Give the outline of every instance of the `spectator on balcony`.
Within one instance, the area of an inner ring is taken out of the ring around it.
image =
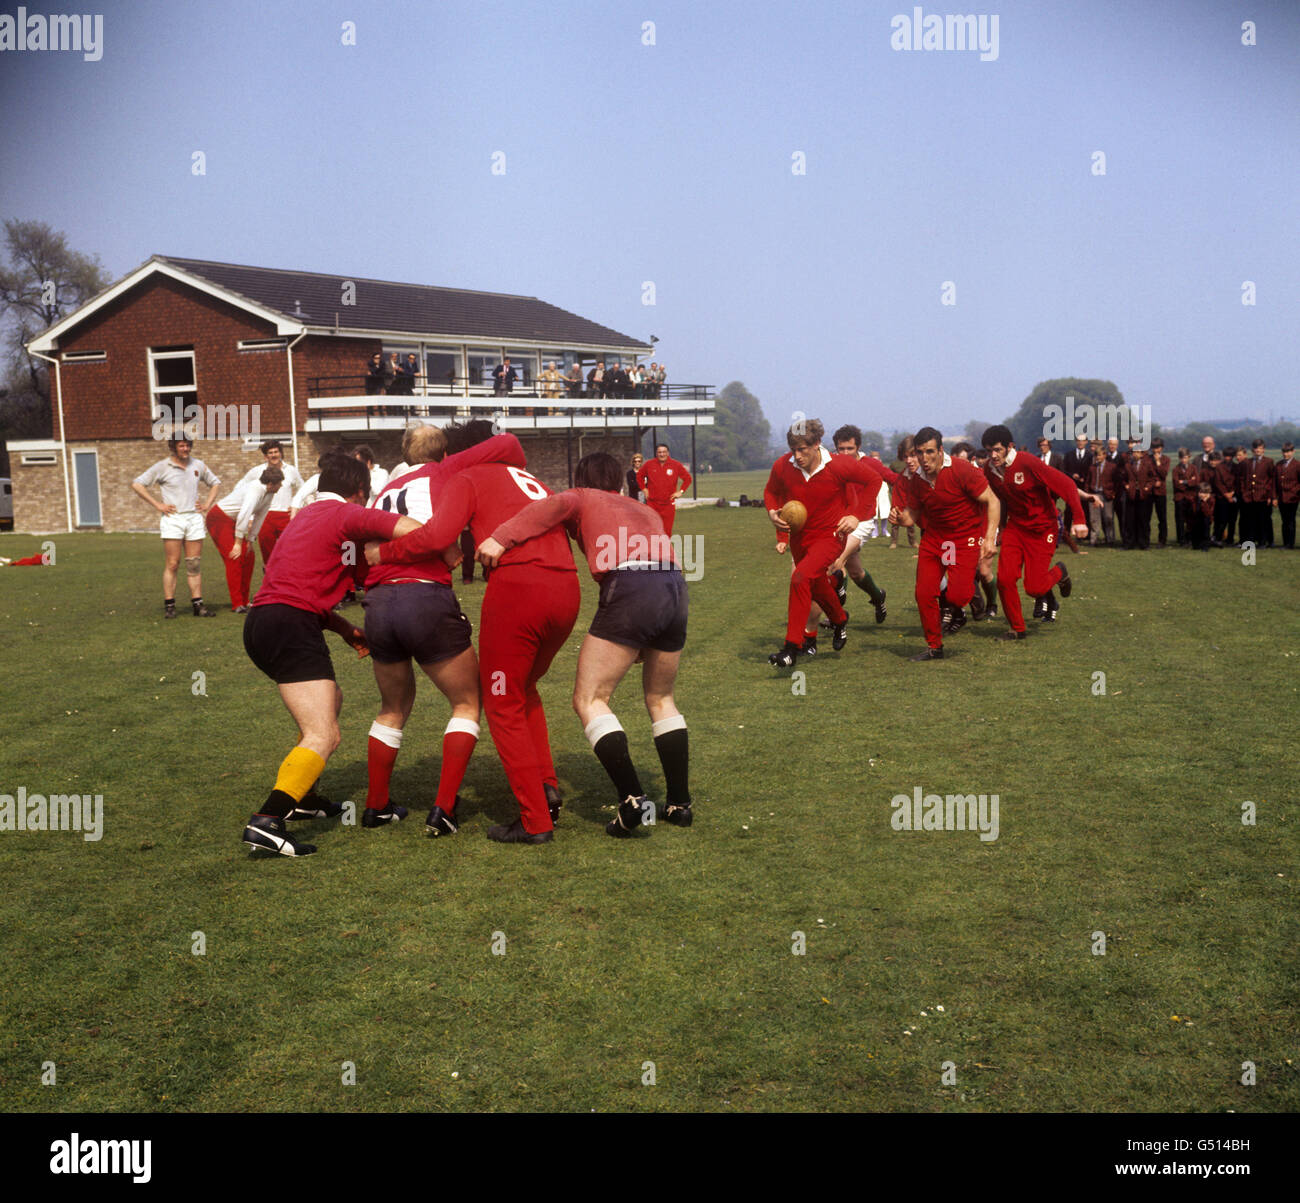
[[[657,400],[662,397],[664,384],[666,379],[666,372],[665,367],[662,363],[657,366],[655,378],[655,387],[654,396]]]
[[[628,374],[632,397],[639,400],[645,397],[645,381],[646,377],[645,370],[641,365],[634,363]]]
[[[575,361],[564,378],[567,386],[569,397],[575,399],[581,397],[583,389],[583,375],[580,363]]]
[[[499,396],[509,397],[517,380],[517,374],[508,356],[493,370],[494,388],[494,395]]]
[[[404,362],[397,362],[395,356],[396,374],[392,392],[396,395],[410,396],[414,394],[416,380],[420,375],[418,359],[415,353],[408,353]]]
[[[558,399],[562,394],[562,387],[563,379],[554,362],[549,362],[541,376],[543,398],[550,400]]]
[[[621,361],[615,361],[614,365],[608,375],[607,382],[607,392],[609,396],[620,399],[625,399],[630,393],[630,383],[627,371],[621,367]]]
[[[386,388],[386,366],[381,353],[377,352],[371,356],[367,369],[367,377],[365,383],[365,391],[367,395],[375,395],[382,394]]]
[[[588,391],[588,396],[594,398],[602,398],[606,396],[606,372],[604,360],[600,360],[588,373],[587,377]]]

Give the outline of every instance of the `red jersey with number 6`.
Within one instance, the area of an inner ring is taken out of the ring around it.
[[[432,517],[420,530],[381,546],[382,563],[415,563],[456,542],[462,530],[468,525],[476,543],[482,543],[498,528],[531,502],[551,496],[551,490],[525,470],[505,464],[486,464],[459,472],[443,489]],[[528,564],[576,572],[568,538],[562,526],[510,549],[500,558],[499,565]]]

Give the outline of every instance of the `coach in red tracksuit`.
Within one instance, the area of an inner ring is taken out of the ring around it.
[[[879,466],[873,459],[833,455],[820,445],[825,427],[816,419],[797,422],[786,434],[791,454],[774,462],[764,493],[764,503],[777,530],[789,533],[790,549],[796,564],[790,580],[787,630],[784,646],[768,660],[777,667],[790,667],[799,652],[811,602],[815,600],[833,624],[836,641],[842,639],[847,616],[826,573],[844,549],[843,536],[857,527],[861,518],[875,513],[875,502],[883,479]],[[801,529],[793,532],[777,513],[787,501],[799,500],[807,510],[807,521]],[[854,514],[851,505],[862,512]]]
[[[974,593],[977,569],[981,561],[994,556],[1002,506],[979,468],[962,459],[954,459],[943,451],[941,434],[933,427],[924,427],[913,437],[922,470],[899,487],[890,520],[906,525],[921,525],[924,531],[919,551],[915,594],[927,643],[927,650],[911,659],[924,661],[944,658],[939,601],[943,573],[948,573],[947,601],[960,609],[969,603]]]
[[[499,842],[538,844],[551,840],[554,826],[543,783],[558,782],[549,745],[547,722],[536,686],[576,623],[581,598],[577,572],[565,530],[558,528],[507,551],[489,576],[480,614],[479,665],[482,700],[495,746],[520,809],[519,821],[489,828],[488,837]],[[477,545],[532,501],[550,496],[552,491],[526,471],[506,464],[485,464],[462,471],[444,486],[432,519],[412,535],[381,545],[379,563],[408,563],[426,560],[430,553],[452,545],[468,524]]]
[[[684,493],[692,478],[685,466],[670,457],[668,445],[660,443],[656,446],[654,459],[644,464],[637,475],[638,484],[647,494],[647,503],[661,518],[666,533],[671,536],[676,513],[675,500]]]
[[[1064,562],[1054,565],[1050,562],[1057,549],[1057,497],[1068,504],[1075,535],[1086,535],[1087,527],[1077,488],[1071,478],[1024,451],[1015,448],[1009,428],[1002,424],[986,429],[981,441],[991,454],[983,470],[988,483],[998,498],[1007,519],[1002,535],[997,578],[999,596],[1011,627],[1003,639],[1021,639],[1026,634],[1017,583],[1023,572],[1025,592],[1034,598],[1047,598],[1050,613],[1056,613],[1052,589],[1059,584],[1063,596],[1069,596],[1071,582]]]

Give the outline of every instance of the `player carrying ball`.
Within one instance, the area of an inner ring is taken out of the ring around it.
[[[800,651],[811,602],[816,601],[833,625],[833,649],[840,650],[846,642],[848,617],[826,572],[843,550],[842,537],[858,528],[859,518],[852,507],[872,515],[883,476],[874,460],[833,455],[820,445],[825,430],[820,420],[810,419],[793,423],[786,435],[791,454],[774,462],[764,493],[764,502],[773,525],[788,539],[795,567],[790,579],[786,637],[783,646],[769,657],[769,663],[779,667],[792,667]],[[803,527],[795,532],[779,513],[787,501],[801,501],[808,516]]]

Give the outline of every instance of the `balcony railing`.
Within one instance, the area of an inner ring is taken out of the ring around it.
[[[363,374],[308,378],[308,428],[310,432],[400,429],[414,419],[442,423],[480,418],[492,419],[507,429],[621,428],[713,424],[714,394],[711,385],[666,383],[660,386],[642,385],[640,397],[632,388],[625,397],[589,392],[585,380],[581,392],[570,393],[568,386],[535,381],[516,386],[510,393],[497,394],[492,387],[453,377],[431,383],[423,378],[390,380],[385,392],[381,383]]]

